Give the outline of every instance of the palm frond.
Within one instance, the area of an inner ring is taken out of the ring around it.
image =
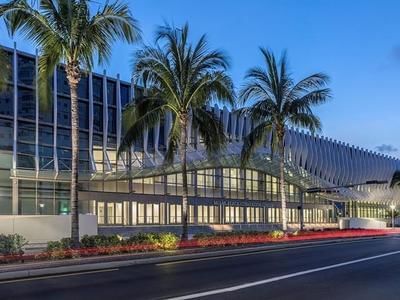
[[[174,123],[169,134],[169,140],[166,155],[165,153],[166,162],[171,162],[179,144],[181,125],[178,121],[183,116],[187,116],[193,113],[193,121],[196,126],[200,126],[204,120],[208,120],[209,124],[202,125],[202,128],[212,128],[213,131],[202,130],[202,133],[209,146],[210,150],[217,149],[217,143],[225,144],[223,130],[207,112],[201,112],[207,104],[215,101],[235,107],[235,95],[232,81],[226,72],[229,65],[228,57],[220,50],[209,50],[205,34],[196,43],[191,44],[189,40],[189,27],[186,23],[180,29],[167,24],[158,28],[154,46],[146,46],[135,52],[133,64],[133,77],[136,83],[145,83],[147,88],[157,91],[157,97],[165,102],[166,109],[174,114]],[[218,138],[214,136],[205,136],[218,133]]]
[[[328,87],[324,89],[314,90],[290,102],[287,108],[290,112],[294,114],[298,112],[302,112],[309,111],[312,106],[319,105],[325,103],[330,97],[331,99],[331,91]]]
[[[175,118],[172,126],[168,136],[167,148],[164,159],[164,165],[168,165],[172,164],[174,160],[175,154],[179,146],[180,136],[181,126],[178,118]]]
[[[312,133],[314,133],[321,130],[322,127],[320,119],[315,115],[311,112],[307,112],[309,113],[300,113],[292,114],[289,118],[289,122],[295,126],[308,129]]]
[[[226,146],[227,140],[224,131],[223,124],[213,113],[202,108],[194,108],[192,115],[193,123],[192,127],[198,129],[200,136],[204,139],[204,144],[208,154],[211,155],[215,154],[221,151]]]
[[[329,76],[323,73],[315,73],[299,81],[298,83],[294,85],[288,95],[288,98],[293,100],[299,97],[304,94],[308,93],[313,90],[316,89],[321,89],[325,87],[329,82],[330,80]]]
[[[248,162],[251,156],[258,147],[265,143],[267,136],[272,132],[273,124],[274,123],[266,121],[268,122],[263,122],[254,127],[249,134],[245,137],[243,141],[243,145],[241,153],[241,167],[244,168]]]
[[[88,26],[86,26],[82,36],[84,38],[83,42],[97,50],[99,61],[99,63],[107,62],[109,60],[111,53],[111,44],[117,40],[121,40],[130,43],[137,41],[141,38],[141,32],[138,25],[138,21],[131,15],[128,5],[119,1],[115,1],[114,3],[104,5],[102,10],[93,16],[88,22]]]
[[[0,91],[4,91],[7,87],[7,82],[9,77],[11,73],[11,66],[6,52],[0,49],[0,67],[2,71],[0,73]]]
[[[143,114],[140,113],[140,109],[136,106],[132,106],[132,107],[123,118],[131,117],[134,116],[134,121],[130,123],[133,124],[127,128],[118,150],[118,155],[125,151],[137,141],[143,137],[143,133],[146,128],[151,128],[155,126],[160,120],[165,113],[168,107],[162,103],[161,105],[155,106],[150,110]],[[129,120],[125,121],[129,123]]]
[[[111,44],[119,39],[129,42],[136,41],[140,36],[140,31],[137,25],[137,21],[132,17],[127,5],[117,1],[113,3],[104,5],[102,9],[92,16],[89,8],[88,1],[82,0],[40,0],[39,10],[26,0],[12,0],[0,5],[0,17],[3,17],[10,34],[14,35],[17,31],[38,46],[40,51],[39,72],[40,99],[45,101],[45,108],[50,101],[49,93],[50,89],[48,80],[51,76],[58,63],[63,62],[76,64],[91,71],[93,64],[93,58],[97,55],[101,62],[106,61],[111,56]]]
[[[241,90],[239,96],[243,104],[249,103],[250,106],[242,110],[241,114],[250,117],[258,123],[266,123],[271,124],[271,154],[278,145],[279,141],[277,129],[279,129],[280,137],[284,132],[286,126],[291,125],[305,128],[313,132],[321,128],[321,123],[318,117],[313,114],[312,107],[326,102],[331,96],[331,90],[325,87],[329,81],[329,77],[323,73],[317,73],[307,77],[295,84],[288,69],[287,57],[285,51],[281,56],[280,60],[277,62],[273,53],[265,48],[260,48],[266,65],[265,69],[258,67],[253,68],[248,71],[245,77],[246,81],[244,86]],[[256,146],[251,144],[258,142],[255,138],[257,132],[252,132],[249,137],[245,142],[244,149],[250,149],[243,152],[242,158],[246,160],[250,155],[248,151],[253,151]]]

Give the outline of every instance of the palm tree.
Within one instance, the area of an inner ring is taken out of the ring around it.
[[[156,43],[154,47],[146,46],[135,53],[133,72],[134,79],[144,85],[146,92],[142,99],[138,99],[124,111],[124,118],[128,123],[126,132],[120,146],[119,152],[127,150],[136,141],[141,138],[145,128],[151,128],[169,111],[173,117],[172,125],[169,132],[167,149],[165,155],[165,163],[172,163],[176,152],[179,148],[180,163],[182,174],[182,213],[183,219],[182,240],[186,240],[188,236],[188,194],[187,169],[188,127],[190,120],[204,140],[205,148],[209,154],[218,152],[226,142],[222,125],[217,117],[205,108],[210,101],[215,100],[233,104],[234,96],[232,81],[226,72],[229,65],[226,57],[221,51],[208,49],[207,41],[204,35],[193,45],[188,41],[189,27],[186,23],[182,29],[174,28],[167,25],[159,28],[156,34]]]
[[[82,69],[91,70],[94,65],[94,59],[96,55],[100,64],[110,59],[112,43],[120,39],[130,43],[138,39],[139,31],[136,20],[132,17],[127,5],[117,1],[111,4],[106,4],[96,12],[92,13],[87,0],[40,0],[39,9],[35,9],[34,4],[24,0],[14,0],[0,5],[0,14],[4,19],[11,34],[14,35],[18,30],[28,39],[34,42],[40,48],[39,69],[39,86],[41,98],[47,103],[50,98],[50,90],[49,79],[59,62],[65,63],[66,76],[70,87],[71,103],[71,128],[72,150],[71,179],[71,192],[70,196],[72,221],[71,226],[71,237],[75,247],[79,247],[79,230],[78,197],[77,182],[78,184],[79,141],[78,99],[77,91],[81,76]]]
[[[317,73],[307,77],[295,83],[288,70],[288,66],[286,54],[284,52],[278,63],[273,53],[261,47],[261,51],[266,64],[266,69],[259,67],[251,68],[245,76],[246,82],[243,88],[240,92],[240,99],[243,104],[249,104],[249,106],[242,109],[242,113],[249,115],[255,123],[254,127],[249,134],[245,137],[241,154],[241,160],[244,167],[257,147],[265,143],[267,137],[271,132],[272,136],[271,143],[272,148],[271,155],[272,155],[276,146],[278,148],[280,177],[280,194],[282,210],[282,227],[285,232],[287,231],[286,196],[285,189],[284,168],[284,157],[285,153],[284,142],[286,126],[290,125],[305,128],[313,132],[321,129],[321,123],[319,119],[312,111],[312,107],[326,102],[331,96],[331,91],[326,86],[329,80],[328,76],[322,73]]]

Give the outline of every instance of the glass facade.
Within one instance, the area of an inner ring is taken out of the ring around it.
[[[17,207],[17,213],[23,215],[56,215],[70,213],[68,180],[46,180],[21,177],[11,178],[10,169],[14,168],[28,172],[58,172],[67,174],[71,166],[71,133],[70,90],[64,68],[60,65],[56,71],[56,80],[51,79],[52,93],[55,97],[47,108],[41,105],[36,92],[36,61],[34,56],[16,52],[16,79],[12,71],[6,89],[0,93],[0,215],[13,214],[13,205]],[[127,157],[117,157],[117,139],[122,133],[119,119],[122,108],[135,98],[143,97],[143,89],[103,75],[83,73],[78,89],[79,105],[79,168],[82,174],[101,174],[102,179],[80,181],[80,213],[96,214],[100,226],[139,226],[178,225],[182,223],[183,214],[180,199],[182,192],[182,174],[171,173],[150,177],[146,176],[129,179],[108,180],[108,174],[127,168]],[[190,224],[201,225],[226,224],[278,224],[281,220],[279,189],[279,180],[267,172],[251,169],[242,169],[230,166],[214,168],[208,166],[187,172],[189,201],[188,220]],[[167,142],[168,127],[163,118],[157,131],[151,127],[145,138],[135,144],[130,163],[133,169],[157,160],[157,153],[164,153]],[[314,194],[306,194],[304,198],[304,223],[335,223],[337,214],[334,205],[329,201]],[[366,203],[348,203],[345,208],[345,213],[350,216],[382,217],[385,209],[382,205]],[[285,185],[288,207],[288,217],[290,224],[299,223],[300,187],[289,182]],[[231,133],[234,122],[229,114],[228,135],[234,140],[239,130],[239,123],[235,122],[235,134]],[[196,150],[198,138],[196,130],[191,128],[190,145]],[[7,50],[9,61],[13,63],[13,52]],[[14,129],[16,129],[16,147],[14,147]],[[244,132],[248,125],[244,119]]]

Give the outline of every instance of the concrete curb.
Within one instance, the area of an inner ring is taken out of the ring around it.
[[[223,256],[252,253],[262,252],[270,250],[276,250],[316,245],[325,245],[360,241],[365,241],[375,239],[381,239],[391,237],[389,236],[374,236],[372,237],[348,238],[337,239],[326,241],[300,242],[296,243],[260,246],[256,246],[247,248],[234,249],[224,250],[210,251],[199,253],[184,254],[167,256],[117,261],[88,263],[76,265],[39,268],[27,270],[9,271],[0,273],[0,283],[4,281],[38,277],[75,273],[86,272],[132,266],[134,265],[157,264],[162,263],[182,261],[194,259],[200,259]]]

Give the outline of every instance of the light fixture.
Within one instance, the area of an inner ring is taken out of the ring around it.
[[[390,208],[393,210],[394,210],[396,206],[392,204],[391,206],[390,204]]]

